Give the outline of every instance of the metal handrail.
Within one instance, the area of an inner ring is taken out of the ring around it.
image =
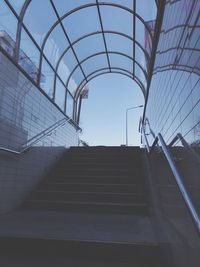
[[[35,144],[42,140],[44,138],[49,135],[54,131],[63,126],[68,122],[73,123],[71,124],[75,125],[78,130],[81,130],[81,128],[77,125],[76,124],[72,119],[66,117],[58,121],[44,130],[39,133],[27,141],[25,145],[24,143],[22,146],[22,149],[19,151],[7,148],[0,146],[0,150],[11,153],[19,155],[25,152],[31,147]]]
[[[200,234],[200,217],[194,205],[189,193],[186,188],[183,181],[183,178],[179,172],[177,168],[172,155],[164,139],[161,134],[162,133],[158,133],[157,137],[154,140],[152,147],[150,147],[145,131],[145,128],[143,124],[140,128],[140,131],[144,137],[145,143],[148,153],[151,153],[155,146],[159,143],[166,158],[173,174],[175,178],[176,182],[184,200],[187,207],[193,220],[199,234]],[[177,140],[182,138],[181,134],[179,134],[173,139],[176,139],[176,141],[173,140],[170,144],[170,145],[174,144]]]

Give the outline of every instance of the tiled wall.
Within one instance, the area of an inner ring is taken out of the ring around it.
[[[189,144],[195,145],[200,143],[200,60],[200,19],[199,15],[200,1],[196,0],[193,1],[183,0],[177,1],[166,1],[162,30],[159,41],[153,77],[150,90],[146,113],[146,116],[149,120],[152,130],[156,133],[161,132],[168,144],[177,133],[181,133]]]
[[[22,147],[28,140],[47,128],[63,118],[65,116],[47,99],[22,73],[4,54],[0,52],[0,146],[20,151]],[[40,179],[49,168],[63,152],[66,147],[78,145],[78,134],[73,125],[67,123],[59,128],[43,139],[23,155],[13,155],[4,152],[0,152],[0,212],[5,212],[16,207],[31,189],[31,188],[37,184]]]

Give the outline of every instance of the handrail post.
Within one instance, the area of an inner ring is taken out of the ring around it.
[[[151,149],[150,148],[147,137],[146,138],[145,128],[144,130],[144,126],[143,124],[141,128],[142,130],[142,131],[145,141],[148,153],[149,153]]]

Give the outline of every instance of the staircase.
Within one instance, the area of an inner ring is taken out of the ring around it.
[[[15,230],[9,233],[9,223],[1,230],[5,232],[0,240],[0,248],[7,252],[11,250],[17,256],[23,258],[21,247],[29,259],[38,259],[38,262],[48,254],[49,262],[43,262],[43,266],[89,266],[115,266],[150,267],[161,266],[160,246],[155,237],[149,211],[149,203],[146,190],[143,162],[143,152],[140,148],[114,147],[72,147],[64,153],[62,157],[47,175],[42,182],[29,196],[17,212],[3,217],[4,223],[13,221]],[[56,260],[55,265],[50,264]]]
[[[105,213],[119,213],[143,215],[148,215],[148,208],[144,184],[144,177],[142,167],[142,161],[140,149],[125,148],[85,148],[71,148],[63,157],[36,191],[34,191],[24,205],[27,209],[67,211]]]

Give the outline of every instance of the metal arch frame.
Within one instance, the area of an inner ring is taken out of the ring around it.
[[[143,24],[145,29],[148,31],[150,38],[151,38],[152,46],[154,46],[154,44],[155,38],[153,37],[151,32],[148,26],[141,16],[135,12],[134,12],[130,9],[124,6],[112,3],[99,3],[99,5],[104,6],[117,7],[129,12],[133,14],[135,18],[139,19],[142,23]],[[25,1],[20,12],[20,15],[21,13],[23,8],[25,8],[23,12],[21,24],[21,26],[19,25],[21,28],[24,27],[24,28],[33,42],[39,50],[40,52],[39,67],[41,68],[42,63],[41,61],[45,56],[42,49],[36,43],[36,42],[32,36],[28,29],[27,31],[26,25],[24,25],[23,21],[26,14],[27,8],[28,8],[30,3],[31,3],[31,0],[25,0]],[[96,6],[96,4],[88,4],[90,5],[79,6],[79,7],[72,10],[61,17],[62,20],[68,16],[76,11],[78,11],[81,9],[93,6]],[[51,32],[60,22],[61,21],[57,20],[50,29],[45,37],[46,39],[47,37],[46,41],[44,40],[46,42]],[[9,2],[9,6],[12,11],[17,19],[19,24],[19,16],[14,9],[10,3]],[[21,34],[20,30],[18,34],[19,38],[19,49],[20,47],[20,34]],[[57,72],[56,74],[54,67],[53,70],[56,76],[58,76]],[[39,69],[39,75],[41,75],[41,69]],[[7,4],[8,6],[8,0],[4,0]],[[46,59],[48,63],[50,62]],[[44,44],[44,46],[45,46],[44,42],[42,45]],[[152,55],[152,51],[153,51],[152,49],[151,53]],[[135,40],[134,40],[135,42],[137,41]],[[136,76],[135,79],[137,78]],[[67,88],[66,89],[68,92]]]
[[[105,34],[113,34],[126,38],[131,41],[135,43],[133,44],[137,44],[137,46],[141,49],[144,54],[144,55],[148,62],[150,61],[150,57],[148,53],[139,42],[130,36],[126,34],[120,32],[114,31],[104,31]],[[54,83],[54,92],[56,88],[56,80],[57,76],[56,74],[58,70],[60,63],[62,59],[69,50],[70,50],[71,46],[68,46],[63,52],[58,60],[58,61],[55,68]],[[100,31],[95,31],[97,32],[92,32],[82,36],[77,39],[73,42],[70,44],[73,46],[83,40],[90,37],[91,36],[97,35],[101,35],[103,33]]]
[[[100,9],[98,0],[96,0],[97,8],[98,15],[101,28],[102,35],[105,48],[106,54],[107,59],[109,68],[111,71],[110,57],[109,59],[107,44],[105,36],[103,24],[102,20],[101,11]]]
[[[54,1],[50,0],[50,2],[58,20],[57,20],[59,23],[69,44],[70,45],[75,58],[78,64],[79,64],[79,60],[75,51],[72,45],[71,46],[71,41],[69,37],[63,24],[56,7],[53,2]],[[40,84],[41,77],[41,73],[40,64],[41,63],[41,68],[42,66],[42,62],[40,62],[39,65],[39,66],[38,83]],[[80,66],[81,71],[84,77],[86,78],[86,76],[82,68],[82,66]],[[41,60],[41,56],[43,55],[43,50],[42,48],[40,56],[40,60]],[[55,90],[53,93],[53,100],[55,97]],[[66,94],[67,96],[67,91]]]
[[[146,79],[148,82],[148,77],[147,73],[137,61],[131,57],[123,53],[115,51],[108,51],[108,54],[114,54],[119,55],[125,57],[129,59],[137,64],[139,68],[140,68]],[[91,55],[82,60],[80,63],[81,64],[93,57],[105,54],[107,53],[104,51],[101,52],[99,52]],[[73,74],[79,66],[78,64],[77,64],[70,74],[67,80],[66,84],[66,88],[68,89],[68,85],[71,78]]]
[[[122,75],[127,77],[131,79],[132,80],[133,80],[132,76],[129,75],[123,72],[117,71],[110,71],[110,69],[108,68],[105,68],[105,70],[107,69],[107,71],[99,73],[100,74],[97,74],[94,76],[88,79],[87,81],[82,87],[80,91],[77,96],[77,98],[74,98],[74,119],[77,123],[76,118],[77,120],[77,103],[80,96],[81,91],[86,84],[95,78],[105,74],[109,74],[113,73]],[[99,69],[98,71],[100,71]]]
[[[123,71],[130,75],[131,79],[135,81],[141,89],[143,93],[144,97],[145,95],[145,89],[143,85],[139,79],[135,76],[133,76],[133,73],[123,68],[113,67],[112,66],[111,70],[118,70],[123,72]],[[75,93],[74,99],[75,98],[76,100],[76,95],[79,94],[79,90],[80,92],[83,88],[87,83],[87,81],[84,85],[85,80],[82,80],[79,84]],[[92,75],[100,71],[106,70],[109,68],[101,68],[99,69],[94,71],[90,73],[87,77],[88,78]],[[112,71],[111,72],[112,74]]]
[[[40,75],[41,75],[42,63],[42,59],[44,52],[44,48],[47,41],[51,33],[58,24],[63,20],[68,17],[72,14],[86,8],[97,6],[97,4],[95,3],[89,3],[91,4],[87,4],[83,5],[71,10],[58,19],[51,27],[47,33],[43,41],[41,48],[40,58],[39,62],[39,77]],[[107,6],[119,8],[126,11],[130,13],[136,17],[141,21],[148,32],[151,39],[152,45],[153,43],[153,37],[151,32],[148,26],[140,15],[133,11],[129,8],[118,4],[110,3],[106,3],[102,2],[104,3],[99,3],[99,6]],[[40,83],[40,76],[38,80],[38,83]],[[71,43],[70,46],[72,49]],[[51,2],[52,4],[52,1]]]
[[[4,0],[7,5],[10,9],[17,19],[17,25],[16,36],[16,40],[14,52],[14,57],[16,61],[17,62],[18,62],[19,56],[20,47],[21,39],[21,35],[23,23],[23,20],[27,9],[32,0],[25,0],[25,1],[21,8],[20,12],[18,15],[17,13],[12,5],[8,0]]]
[[[133,16],[133,35],[135,38],[136,28],[136,19],[134,15]],[[135,58],[136,51],[135,42],[133,42],[133,58]],[[133,11],[136,12],[136,0],[131,1],[133,2]],[[135,75],[135,65],[133,62],[133,75]]]
[[[26,11],[28,7],[32,0],[25,0],[25,1],[20,12],[18,19],[17,31],[16,36],[15,54],[15,58],[18,63],[19,58],[20,46],[21,41],[21,37],[23,21]]]
[[[133,76],[133,73],[127,70],[122,68],[112,67],[111,69],[111,73],[115,73],[115,69],[120,71],[117,73],[121,73],[126,72],[127,74],[123,73],[127,76],[127,75],[133,80],[137,83],[140,88],[141,89],[144,96],[145,98],[145,89],[141,82],[140,81],[136,76]],[[83,80],[79,83],[79,84],[75,93],[75,97],[74,95],[75,102],[79,96],[80,93],[83,88],[87,83],[87,81]],[[102,68],[100,69],[99,69],[95,71],[94,71],[87,76],[87,78],[88,78],[93,75],[100,71],[108,70],[108,68]],[[106,72],[106,73],[110,73],[108,72],[110,71]],[[113,69],[114,71],[112,71]]]
[[[136,80],[133,79],[132,74],[131,76],[123,72],[117,71],[112,71],[110,72],[109,68],[106,69],[109,71],[102,72],[93,76],[87,80],[87,81],[82,87],[82,88],[75,99],[74,100],[74,119],[76,123],[77,115],[77,102],[80,95],[80,93],[83,88],[87,83],[96,78],[102,75],[107,74],[113,73],[125,76],[129,78],[134,81],[139,85]]]

